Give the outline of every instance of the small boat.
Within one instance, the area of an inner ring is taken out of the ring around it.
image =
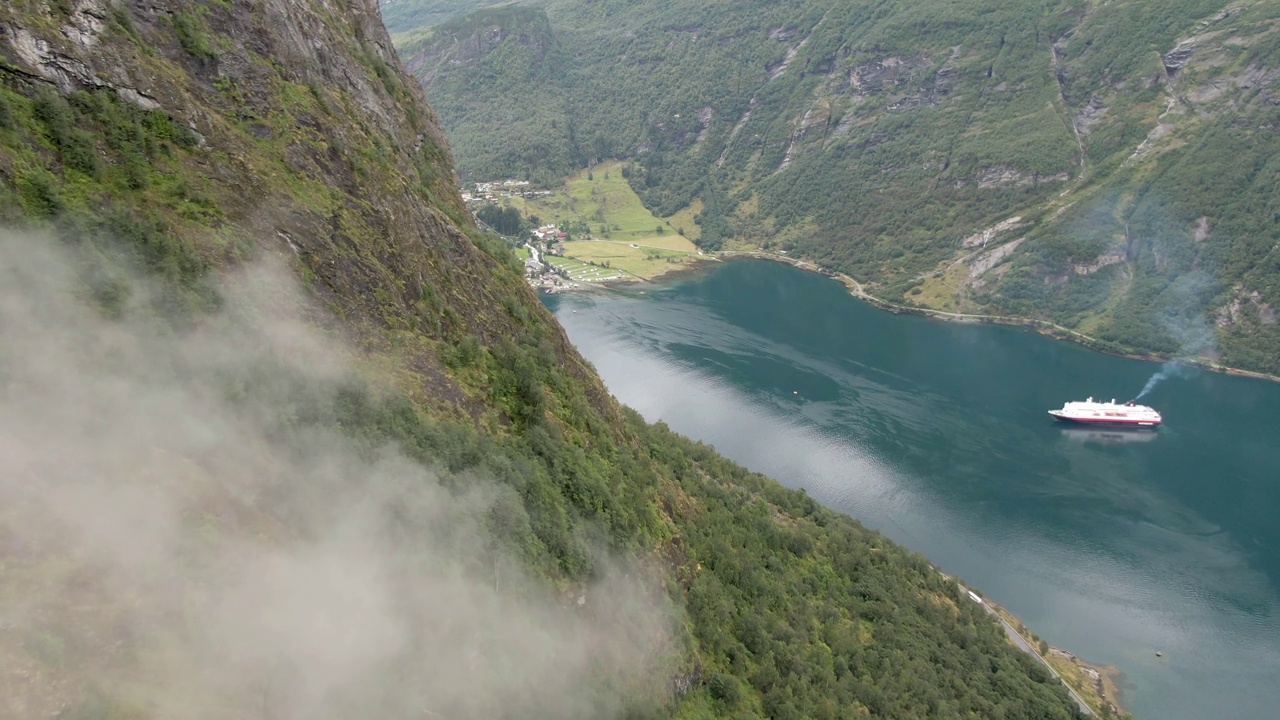
[[[1081,424],[1121,426],[1135,428],[1155,428],[1163,422],[1160,413],[1150,407],[1136,404],[1135,400],[1120,404],[1113,399],[1109,402],[1097,402],[1091,397],[1084,401],[1066,402],[1061,409],[1048,411],[1050,415],[1061,421]]]

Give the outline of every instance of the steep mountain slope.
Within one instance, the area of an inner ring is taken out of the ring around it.
[[[379,4],[385,25],[394,38],[397,33],[406,31],[410,32],[441,23],[455,17],[469,13],[489,5],[509,4],[509,2],[486,0],[387,0]]]
[[[1058,683],[1011,645],[987,615],[919,556],[618,406],[525,284],[506,246],[476,230],[458,197],[448,148],[416,85],[393,55],[374,0],[215,3],[22,0],[0,7],[0,219],[9,227],[0,238],[0,445],[8,470],[0,481],[0,710],[5,717],[655,717],[675,715],[1070,718],[1078,715]]]
[[[677,1],[626,3],[555,0],[544,6],[549,25],[538,44],[560,50],[558,63],[540,78],[517,77],[529,64],[505,33],[509,9],[451,20],[398,49],[422,79],[458,151],[463,178],[528,173],[547,178],[606,156],[633,159],[632,183],[656,212],[666,217],[698,201],[702,246],[785,249],[851,275],[885,300],[952,310],[1038,317],[1093,335],[1107,348],[1209,358],[1261,370],[1280,371],[1274,266],[1275,121],[1275,35],[1280,7],[1274,0],[1171,3],[973,0],[961,2],[748,2],[723,5]],[[546,96],[555,106],[510,124],[500,109]],[[470,57],[459,53],[479,34],[495,41]],[[535,133],[538,163],[525,159]]]
[[[1280,60],[1280,3],[1243,3],[1219,7],[1200,4],[1183,19],[1171,13],[1124,14],[1106,6],[1089,11],[1076,32],[1058,44],[1062,85],[1086,154],[1086,177],[1097,178],[1054,208],[1009,264],[998,269],[994,295],[987,295],[980,276],[959,289],[962,297],[977,284],[976,299],[998,309],[1026,313],[1033,308],[1059,322],[1083,329],[1120,347],[1135,347],[1169,356],[1198,355],[1233,365],[1275,373],[1280,367],[1280,332],[1273,309],[1279,301],[1277,202],[1280,158],[1274,132],[1280,125],[1280,74],[1274,70]],[[1126,55],[1118,50],[1146,23],[1162,31],[1145,34],[1145,52]]]
[[[449,38],[448,53],[427,64],[424,58],[408,59],[406,67],[429,83],[445,74],[458,84],[440,98],[450,102],[449,113],[455,117],[487,117],[492,128],[501,128],[501,136],[463,134],[454,139],[463,153],[487,168],[520,168],[537,176],[559,177],[572,165],[564,160],[576,153],[577,134],[564,93],[556,90],[565,66],[564,49],[556,42],[545,14],[541,10],[515,6],[482,10],[433,29],[428,36],[410,42],[412,46],[435,43],[435,38]],[[459,75],[447,74],[448,67],[466,65],[471,71]]]

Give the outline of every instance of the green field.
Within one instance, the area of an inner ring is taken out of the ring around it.
[[[692,203],[666,219],[670,226],[677,228],[677,231],[684,230],[682,236],[695,243],[700,237],[700,226],[694,221],[695,217],[703,211],[705,206],[701,199],[694,199]]]
[[[693,243],[678,234],[676,227],[651,213],[621,174],[622,162],[610,161],[580,172],[566,180],[565,186],[551,195],[532,199],[514,198],[513,203],[524,215],[535,214],[545,222],[553,222],[563,227],[581,222],[586,224],[594,236],[600,239],[633,242],[644,240],[645,244],[690,252],[697,251]]]
[[[547,261],[554,266],[567,272],[571,281],[581,283],[596,283],[610,281],[636,279],[619,269],[591,265],[581,260],[566,257],[546,256]]]
[[[616,241],[586,240],[565,243],[566,257],[602,265],[607,264],[607,268],[634,278],[650,279],[684,266],[691,257],[690,253],[650,246]]]
[[[536,215],[545,223],[553,223],[565,229],[585,224],[591,232],[589,239],[575,233],[574,240],[565,244],[565,260],[572,259],[610,266],[595,275],[620,275],[620,279],[649,279],[681,267],[700,254],[691,241],[679,234],[671,224],[653,215],[622,176],[621,163],[614,161],[596,165],[591,171],[583,171],[567,180],[565,186],[551,195],[532,199],[515,198],[512,202],[524,215]]]

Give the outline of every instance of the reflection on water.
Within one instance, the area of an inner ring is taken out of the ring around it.
[[[1061,429],[1061,433],[1064,438],[1074,442],[1131,443],[1145,443],[1156,439],[1159,431],[1148,429],[1103,429],[1095,428],[1069,427]]]
[[[1130,395],[1150,377],[1154,364],[1111,358],[1009,328],[951,325],[882,313],[849,298],[831,281],[772,263],[730,263],[703,277],[641,296],[558,297],[547,302],[620,400],[688,435],[707,441],[733,459],[799,488],[917,550],[1022,616],[1042,637],[1093,660],[1119,664],[1132,682],[1125,699],[1140,718],[1271,718],[1280,701],[1280,523],[1279,386],[1213,375],[1167,381],[1151,393],[1167,421],[1160,430],[1062,426],[1044,412],[1082,394]]]

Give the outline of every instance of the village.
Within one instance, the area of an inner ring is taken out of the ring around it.
[[[586,288],[598,283],[631,279],[624,273],[611,269],[607,260],[601,265],[565,257],[565,242],[570,239],[568,233],[552,223],[537,228],[529,232],[529,236],[524,245],[518,252],[524,257],[525,276],[531,287],[549,293]]]
[[[509,199],[514,197],[531,198],[551,195],[553,191],[533,189],[529,180],[507,179],[502,181],[483,182],[475,183],[471,192],[465,191],[461,193],[462,199],[469,205],[475,202],[496,202],[503,199]]]
[[[523,241],[515,250],[522,259],[526,281],[535,289],[550,293],[589,288],[605,282],[635,279],[627,273],[611,268],[609,261],[597,262],[565,257],[565,243],[572,240],[585,241],[598,240],[584,226],[575,231],[575,236],[571,238],[568,230],[553,224],[547,224],[520,232],[514,239],[518,242]],[[474,183],[472,192],[462,192],[462,198],[475,213],[478,207],[491,204],[506,204],[514,198],[532,199],[551,195],[552,191],[535,189],[528,180],[508,179],[499,181]]]
[[[522,262],[525,276],[531,287],[550,293],[596,288],[651,279],[697,264],[704,257],[692,240],[697,237],[697,222],[692,210],[685,216],[666,218],[654,216],[630,187],[622,171],[622,162],[602,162],[566,180],[561,188],[545,190],[535,182],[518,178],[474,183],[462,196],[480,224],[506,238]]]

